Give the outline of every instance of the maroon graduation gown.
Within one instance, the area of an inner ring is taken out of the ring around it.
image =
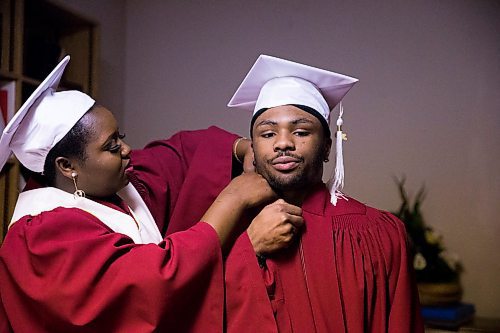
[[[114,232],[94,216],[77,208],[59,208],[33,216],[23,217],[11,227],[0,250],[0,331],[8,331],[8,326],[15,332],[155,332],[160,331],[183,332],[221,332],[223,323],[223,269],[219,240],[212,227],[204,223],[196,223],[213,200],[214,196],[227,184],[231,176],[232,145],[236,136],[212,127],[203,131],[182,132],[167,140],[154,142],[142,150],[133,152],[131,181],[143,197],[162,232],[171,226],[174,231],[160,244],[135,245],[129,237]],[[207,193],[199,193],[188,187],[192,184],[203,185]],[[186,216],[176,212],[178,207],[183,207]],[[173,216],[176,222],[169,226]]]
[[[260,269],[246,232],[238,239],[225,263],[226,271],[227,332],[338,332],[361,333],[368,332],[424,332],[419,310],[418,297],[408,254],[406,234],[403,223],[391,215],[366,206],[353,199],[339,200],[337,206],[330,205],[330,195],[323,184],[307,198],[302,207],[305,223],[300,239],[291,247],[267,260],[267,268]]]

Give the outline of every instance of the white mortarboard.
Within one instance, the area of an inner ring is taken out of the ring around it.
[[[55,92],[70,58],[66,56],[43,81],[21,107],[5,128],[0,139],[0,169],[3,167],[12,152],[25,167],[35,172],[42,172],[47,154],[70,130],[87,111],[94,105],[95,101],[87,95],[79,91],[67,91]]]
[[[285,105],[302,105],[313,109],[329,124],[330,112],[342,99],[358,80],[352,77],[290,61],[266,55],[260,55],[229,102],[227,106],[241,108],[252,111],[254,116],[264,109]],[[337,120],[336,163],[335,172],[328,183],[331,193],[332,203],[336,204],[338,197],[342,197],[341,190],[343,186],[344,178],[342,147],[342,141],[344,137],[341,127],[343,109],[340,105],[340,114]]]

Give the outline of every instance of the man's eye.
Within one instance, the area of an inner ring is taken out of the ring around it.
[[[295,135],[300,137],[304,137],[309,135],[310,133],[310,132],[302,130],[303,131],[298,131],[294,132]]]
[[[274,136],[274,133],[270,132],[265,132],[260,135],[260,136],[264,138],[270,138]]]

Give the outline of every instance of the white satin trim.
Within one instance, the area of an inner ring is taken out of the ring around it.
[[[136,244],[160,243],[163,239],[153,218],[149,210],[137,191],[130,183],[118,193],[118,194],[130,208],[131,212],[135,219],[128,215],[114,209],[85,198],[76,198],[71,194],[53,187],[48,187],[22,192],[19,196],[9,228],[22,217],[28,215],[36,216],[42,212],[52,210],[58,207],[73,208],[78,208],[91,214],[100,220],[115,232],[129,236]]]

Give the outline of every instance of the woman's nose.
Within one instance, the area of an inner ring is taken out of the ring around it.
[[[122,145],[120,153],[121,153],[122,158],[128,158],[131,150],[131,147],[127,144],[124,142],[122,142]]]

